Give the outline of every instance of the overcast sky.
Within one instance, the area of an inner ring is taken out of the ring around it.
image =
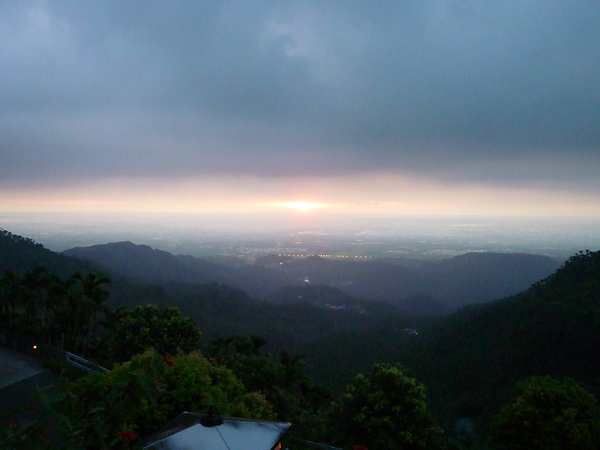
[[[600,3],[594,0],[446,1],[223,1],[19,1],[0,1],[0,210],[166,210],[251,209],[270,202],[309,201],[326,204],[341,210],[409,213],[492,214],[563,214],[600,216]]]

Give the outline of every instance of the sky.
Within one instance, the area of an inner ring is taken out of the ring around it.
[[[271,211],[288,206],[354,213],[511,215],[600,217],[600,3],[592,0],[514,0],[298,1],[106,1],[0,1],[0,212],[42,211],[137,212]]]

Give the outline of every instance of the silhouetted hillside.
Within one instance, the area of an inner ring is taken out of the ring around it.
[[[479,253],[465,255],[442,261],[401,261],[382,259],[370,261],[331,260],[318,257],[299,258],[272,256],[260,260],[253,264],[240,267],[227,267],[189,256],[175,256],[166,252],[127,242],[123,242],[69,250],[64,254],[99,263],[114,272],[139,280],[156,283],[178,282],[183,283],[197,283],[216,282],[241,288],[253,296],[266,299],[272,298],[278,290],[286,286],[326,285],[338,289],[346,295],[356,298],[390,302],[408,313],[445,313],[465,305],[484,302],[523,291],[533,283],[547,276],[558,267],[558,263],[550,258],[536,255]]]
[[[31,239],[10,233],[4,230],[0,230],[0,275],[6,270],[10,270],[19,276],[39,266],[44,268],[48,274],[58,275],[62,278],[67,278],[77,273],[95,272],[110,275],[111,281],[109,289],[111,296],[109,304],[113,305],[157,303],[168,304],[170,300],[168,293],[159,287],[128,280],[117,272],[113,272],[92,261],[88,261],[57,253],[47,249],[41,244],[35,242]]]
[[[206,338],[221,336],[253,334],[266,336],[270,344],[280,347],[290,346],[341,330],[364,330],[374,326],[383,318],[394,312],[392,307],[372,301],[366,311],[356,306],[338,309],[306,303],[278,305],[254,299],[241,289],[215,282],[201,283],[207,279],[212,279],[212,275],[206,275],[222,268],[195,258],[185,256],[179,257],[144,246],[137,246],[127,242],[83,249],[86,253],[90,250],[95,257],[86,262],[66,255],[80,252],[74,250],[61,255],[48,250],[28,239],[5,232],[0,237],[0,261],[5,265],[1,268],[20,272],[42,265],[48,272],[67,278],[77,272],[95,271],[109,274],[112,281],[108,287],[110,294],[109,305],[133,307],[137,305],[156,304],[163,306],[177,306],[183,314],[191,317],[198,325]],[[331,288],[323,288],[337,292]]]
[[[13,234],[6,230],[0,229],[0,273],[6,270],[10,270],[19,275],[38,266],[44,266],[49,272],[63,277],[71,275],[76,272],[83,272],[92,270],[92,266],[88,263],[63,256],[47,249],[42,245],[28,238]]]
[[[426,296],[417,296],[409,297],[398,300],[393,303],[373,300],[368,301],[355,298],[345,293],[340,289],[325,285],[317,285],[306,284],[300,285],[284,286],[267,299],[278,303],[291,304],[305,302],[323,307],[340,308],[352,308],[370,311],[376,310],[381,311],[387,309],[390,314],[402,313],[404,315],[417,316],[447,314],[451,311],[448,306]]]
[[[430,389],[432,402],[444,417],[473,416],[481,417],[484,424],[506,399],[509,390],[517,381],[533,375],[570,376],[581,382],[597,396],[600,392],[600,351],[600,252],[576,254],[553,274],[523,293],[506,299],[463,309],[421,334],[419,340],[402,352],[400,357]]]
[[[368,315],[360,314],[361,308],[352,307],[347,310],[335,310],[322,305],[302,303],[278,305],[258,301],[239,288],[221,282],[236,277],[236,270],[189,256],[177,256],[142,245],[134,245],[130,241],[68,250],[62,254],[94,261],[110,273],[135,280],[137,284],[124,285],[120,283],[113,288],[116,298],[114,304],[132,306],[138,304],[155,303],[165,306],[177,306],[183,314],[191,317],[199,326],[206,338],[218,336],[257,334],[265,336],[272,345],[291,345],[325,335],[337,330],[363,330],[376,324],[380,317],[388,314],[394,310],[389,306],[383,311],[371,304]],[[262,279],[256,273],[264,270],[258,266],[252,272],[257,278],[256,283],[269,283],[268,275]]]
[[[395,304],[407,311],[414,312],[419,310],[419,305],[414,303],[414,299],[425,299],[431,307],[421,308],[430,313],[436,303],[441,307],[439,312],[445,312],[468,304],[484,302],[522,291],[557,268],[559,264],[551,258],[539,255],[478,253],[465,255],[441,261],[421,261],[380,259],[369,261],[333,260],[316,257],[303,258],[271,257],[261,260],[256,263],[296,285],[308,283],[336,287],[348,295],[358,298],[387,301]]]
[[[315,303],[325,305],[338,306],[352,306],[359,305],[361,302],[357,299],[351,297],[340,290],[326,285],[311,285],[307,284],[298,286],[286,286],[280,289],[267,299],[273,302],[288,304],[305,302],[313,304]]]
[[[550,375],[558,378],[569,376],[582,383],[596,396],[600,395],[600,293],[600,252],[574,255],[555,272],[521,294],[488,303],[468,306],[451,315],[426,322],[395,318],[363,332],[342,332],[319,338],[299,348],[300,352],[307,354],[311,374],[333,389],[339,389],[357,372],[366,371],[373,362],[399,362],[406,366],[427,386],[431,405],[438,416],[450,429],[459,417],[473,417],[484,429],[490,419],[506,401],[516,382],[533,375]]]
[[[175,255],[143,245],[136,245],[130,242],[119,242],[87,247],[78,247],[66,251],[62,254],[84,260],[93,261],[111,271],[138,281],[154,283],[168,283],[173,282],[201,284],[215,281],[226,282],[230,276],[226,273],[229,269],[207,261],[189,256]]]
[[[215,283],[205,285],[171,284],[166,287],[172,305],[177,306],[183,314],[192,317],[208,340],[216,336],[225,337],[232,335],[259,335],[265,337],[271,347],[294,347],[340,331],[355,332],[376,328],[391,317],[401,317],[389,304],[378,302],[368,302],[364,308],[354,303],[341,307],[301,300],[276,304],[271,302],[259,301],[249,296],[242,290]]]
[[[425,269],[437,282],[435,286],[431,286],[430,295],[437,298],[443,298],[450,304],[461,306],[466,305],[465,299],[471,299],[468,303],[473,304],[485,302],[490,300],[489,296],[492,292],[495,299],[501,298],[521,292],[527,289],[534,283],[547,276],[559,267],[559,263],[549,257],[527,254],[479,253],[470,253],[432,263]]]

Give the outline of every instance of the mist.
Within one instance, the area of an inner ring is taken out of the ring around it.
[[[206,258],[232,257],[250,261],[270,254],[330,255],[334,257],[397,258],[415,258],[440,259],[471,252],[533,253],[563,259],[580,250],[600,248],[599,218],[547,218],[460,216],[422,216],[333,214],[329,212],[311,211],[273,214],[168,214],[133,213],[122,214],[76,213],[0,213],[0,227],[31,238],[53,251],[63,251],[69,248],[124,241],[147,245],[176,254],[185,254]]]

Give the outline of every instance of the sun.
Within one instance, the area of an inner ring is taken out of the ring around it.
[[[318,203],[309,202],[303,201],[297,201],[295,202],[286,202],[276,203],[277,206],[280,206],[295,209],[306,212],[315,209],[325,207],[326,205]]]

